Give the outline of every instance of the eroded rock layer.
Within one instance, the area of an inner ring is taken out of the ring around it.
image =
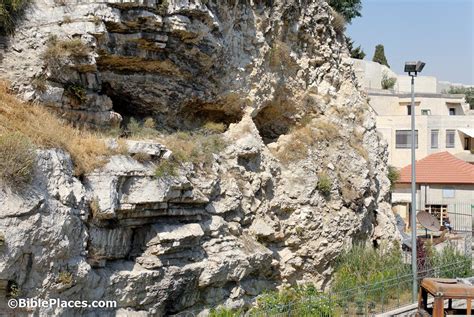
[[[25,297],[95,300],[116,300],[119,313],[141,312],[151,316],[167,315],[224,304],[233,308],[249,305],[258,293],[284,285],[311,282],[324,289],[329,284],[336,257],[357,240],[377,245],[394,237],[395,229],[387,200],[389,185],[386,162],[386,148],[375,131],[375,119],[359,89],[344,45],[343,35],[332,26],[333,16],[325,1],[188,1],[184,0],[120,2],[34,0],[13,37],[9,38],[0,56],[2,73],[25,99],[42,102],[78,125],[102,127],[119,124],[123,117],[154,117],[160,129],[194,129],[209,121],[225,123],[228,127],[223,136],[228,146],[213,158],[212,168],[204,169],[185,163],[176,176],[155,177],[156,164],[173,156],[163,145],[151,142],[128,142],[129,153],[146,152],[155,162],[140,162],[125,154],[112,157],[106,166],[80,178],[74,177],[69,155],[61,150],[40,150],[34,182],[26,193],[18,194],[3,185],[0,195],[0,229],[7,239],[0,252],[0,280],[15,282]],[[44,314],[104,314],[104,310],[82,311],[56,308]],[[331,181],[324,192],[318,185],[324,178]]]

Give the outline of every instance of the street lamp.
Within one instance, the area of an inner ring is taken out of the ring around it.
[[[417,296],[417,248],[416,209],[416,175],[415,144],[416,140],[415,135],[415,103],[414,78],[424,69],[425,63],[423,62],[420,61],[416,62],[406,62],[404,70],[411,78],[411,218],[411,235],[412,240],[411,244],[412,254],[412,269],[413,275],[412,298],[415,303]]]

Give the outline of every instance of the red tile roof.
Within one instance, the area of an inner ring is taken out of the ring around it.
[[[474,165],[459,159],[447,152],[440,152],[428,156],[416,162],[416,183],[447,184],[474,184]],[[400,170],[400,177],[397,183],[411,183],[411,164]]]

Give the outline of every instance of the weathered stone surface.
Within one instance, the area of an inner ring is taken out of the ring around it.
[[[71,158],[61,150],[40,150],[34,182],[23,194],[0,185],[0,231],[5,235],[5,245],[0,250],[0,281],[16,281],[25,297],[97,300],[117,300],[118,309],[78,311],[57,308],[40,310],[40,314],[73,316],[92,315],[163,316],[190,310],[194,311],[223,303],[230,307],[248,305],[256,295],[264,290],[297,283],[313,282],[320,288],[328,288],[335,258],[354,242],[380,243],[396,238],[395,223],[388,204],[387,149],[376,133],[374,117],[358,87],[342,36],[333,29],[329,6],[323,1],[276,1],[271,5],[260,3],[167,0],[167,8],[156,1],[68,1],[63,7],[52,0],[35,0],[15,34],[0,53],[0,71],[24,98],[48,103],[65,117],[80,125],[102,126],[117,124],[124,116],[153,117],[161,129],[196,129],[208,121],[225,122],[227,148],[213,157],[212,169],[202,170],[185,163],[175,177],[155,177],[156,164],[173,156],[163,145],[150,141],[127,141],[128,154],[112,156],[105,166],[79,179],[73,176]],[[41,53],[45,51],[49,35],[56,35],[62,40],[79,39],[91,50],[81,61],[67,57],[59,63],[59,69],[46,65]],[[71,83],[82,86],[86,92],[85,103],[78,103],[64,92]],[[306,155],[298,156],[296,145],[306,136],[294,140],[292,132],[301,128],[312,137],[303,147]],[[332,183],[328,195],[321,193],[317,186],[324,172]],[[73,285],[65,286],[58,282],[58,275],[65,270],[73,275]],[[139,162],[129,154],[148,153],[150,162]],[[32,78],[44,78],[45,89],[38,89]],[[111,139],[108,146],[118,148],[119,144]]]

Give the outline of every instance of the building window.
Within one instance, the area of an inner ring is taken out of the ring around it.
[[[422,109],[421,112],[422,115],[426,115],[427,116],[431,115],[431,110],[429,109]]]
[[[446,148],[454,148],[455,146],[455,130],[446,130]]]
[[[433,149],[437,149],[439,145],[438,144],[439,134],[439,130],[431,130],[431,148]]]
[[[401,149],[407,148],[411,148],[411,130],[396,130],[396,148],[403,148]],[[416,129],[415,134],[415,147],[418,148],[418,132]]]
[[[471,138],[467,137],[465,137],[464,140],[464,150],[470,150],[471,148]]]
[[[443,188],[443,198],[455,198],[455,189],[453,188]]]
[[[456,115],[456,109],[454,108],[449,108],[449,115]]]
[[[407,105],[407,115],[411,115],[411,105]]]
[[[448,216],[447,209],[447,205],[427,204],[429,205],[425,205],[425,211],[431,214],[437,218],[440,222],[440,225],[442,225],[445,218],[446,219]]]

